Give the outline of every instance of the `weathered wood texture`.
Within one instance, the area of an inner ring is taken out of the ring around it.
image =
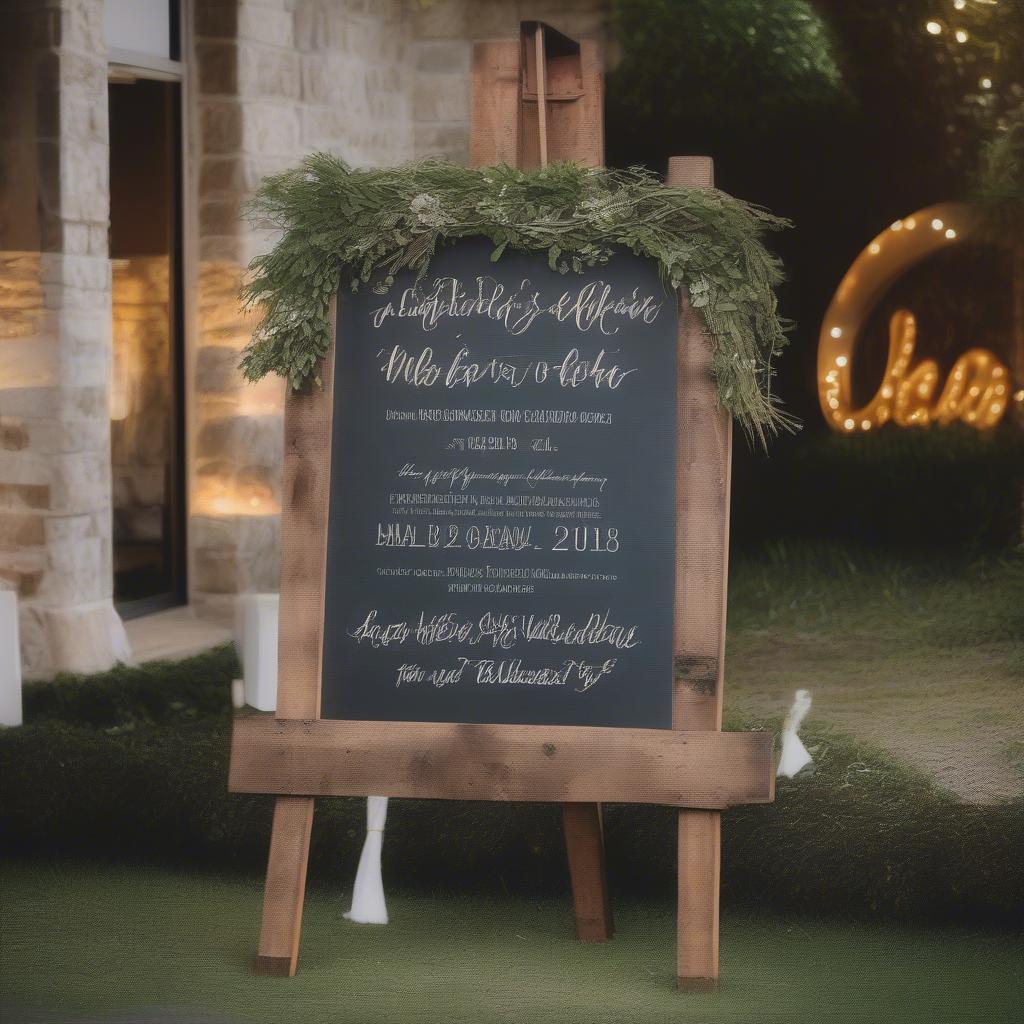
[[[329,490],[334,361],[333,346],[320,371],[323,386],[312,385],[302,392],[288,391],[285,406],[285,443],[282,509],[282,561],[278,656],[278,697],[276,715],[281,719],[306,719],[318,717],[320,704],[320,676],[324,621],[323,608]],[[315,801],[308,796],[280,796],[275,805],[256,969],[263,973],[294,975],[297,967],[306,874]],[[337,310],[332,302],[331,331],[333,339]]]
[[[252,714],[237,718],[233,730],[229,787],[232,791],[320,796],[363,795],[480,800],[637,802],[701,808],[721,808],[740,803],[768,802],[772,797],[772,735],[764,732],[727,733],[585,727],[320,720],[286,721]]]
[[[530,169],[544,166],[549,162],[569,160],[588,166],[600,166],[604,159],[602,55],[599,44],[591,40],[575,41],[540,23],[526,23],[522,37],[522,82],[517,156],[519,168]],[[540,52],[544,54],[545,60],[538,60]]]
[[[603,942],[611,938],[615,931],[607,882],[601,807],[599,803],[562,803],[563,825],[574,904],[577,937],[584,942]]]
[[[505,162],[524,169],[546,166],[549,160],[572,160],[590,166],[600,166],[604,159],[603,100],[603,61],[599,46],[593,42],[577,43],[540,22],[525,22],[518,43],[481,43],[474,46],[470,161],[475,167]],[[600,804],[563,804],[563,817],[578,936],[585,941],[604,941],[612,937],[612,914],[606,878]]]
[[[722,721],[732,428],[731,418],[720,408],[711,369],[711,344],[700,315],[680,295],[678,339],[677,502],[676,555],[675,646],[673,728],[691,730],[720,730]],[[717,985],[719,935],[720,815],[716,812],[682,810],[678,822],[678,915],[677,978],[681,989],[707,989]],[[713,165],[709,157],[672,158],[666,184],[706,188],[713,186]]]
[[[473,50],[471,94],[472,98],[470,124],[470,166],[485,166],[504,163],[513,166],[517,166],[520,127],[521,59],[521,44],[518,39],[475,43]]]
[[[678,888],[677,937],[678,961],[677,979],[680,990],[707,991],[716,987],[719,974],[719,899],[720,877],[720,811],[688,809],[680,812],[678,830]]]
[[[258,973],[293,976],[297,968],[309,849],[314,809],[314,799],[302,796],[280,796],[275,802],[258,953],[255,966]]]

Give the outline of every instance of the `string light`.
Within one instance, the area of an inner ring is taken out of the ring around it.
[[[1009,371],[992,351],[974,347],[962,353],[943,382],[939,366],[932,358],[915,361],[918,322],[909,310],[898,310],[889,321],[889,355],[874,397],[859,409],[852,399],[854,348],[878,295],[884,294],[907,269],[955,239],[969,240],[978,228],[976,212],[966,205],[949,203],[933,206],[896,221],[862,251],[840,283],[823,323],[819,341],[819,396],[824,417],[831,427],[842,432],[869,431],[890,422],[906,427],[951,423],[957,419],[979,430],[991,428],[1003,417],[1010,402],[1024,403],[1024,390],[1010,387]],[[917,222],[932,229],[916,233]]]
[[[969,37],[966,31],[961,29],[957,29],[955,33],[955,38],[958,43],[963,44],[967,42]]]
[[[986,90],[990,90],[993,84],[991,78],[987,77],[980,78],[979,84],[982,89]]]
[[[927,32],[933,35],[939,35],[942,31],[942,27],[940,23],[930,19],[925,26]]]

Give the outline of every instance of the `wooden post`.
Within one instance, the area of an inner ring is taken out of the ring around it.
[[[597,803],[562,803],[563,825],[574,903],[576,932],[579,940],[585,942],[604,942],[612,937],[614,929],[611,905],[608,891],[602,826],[601,805]]]
[[[323,603],[326,553],[334,367],[334,344],[320,369],[322,386],[314,384],[299,394],[289,388],[285,402],[284,455],[282,498],[282,569],[280,591],[277,718],[307,720],[319,717],[324,616]],[[315,799],[303,796],[279,796],[275,803],[256,968],[257,973],[294,976],[297,969],[306,878]],[[336,307],[331,303],[331,337],[335,335]]]
[[[673,696],[673,729],[720,730],[722,723],[732,425],[729,416],[720,408],[712,375],[710,342],[698,313],[680,296],[678,338],[677,509],[674,691]],[[680,989],[703,992],[717,987],[719,970],[720,811],[680,810],[678,824],[678,929],[677,978]],[[712,187],[713,161],[703,157],[672,157],[666,183],[670,186]]]
[[[592,166],[604,163],[603,102],[600,50],[595,42],[576,43],[540,22],[522,24],[520,41],[475,43],[473,63],[470,163],[476,167],[505,162],[523,169],[548,165],[549,156]],[[607,885],[600,804],[564,803],[563,822],[574,904],[577,937],[584,942],[606,941],[613,935],[613,921]],[[554,132],[549,132],[548,103],[561,108],[554,119]]]

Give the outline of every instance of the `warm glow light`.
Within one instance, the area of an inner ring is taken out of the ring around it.
[[[966,6],[966,0],[954,0],[953,6],[957,11],[963,10]]]
[[[991,78],[984,77],[981,78],[979,83],[981,88],[987,90],[991,89],[993,84]]]
[[[962,44],[967,42],[969,37],[967,32],[961,29],[955,31],[955,37],[957,42]]]
[[[911,267],[953,242],[970,241],[981,232],[982,222],[975,207],[960,203],[937,204],[893,222],[883,245],[877,237],[862,251],[840,283],[821,326],[818,353],[818,390],[822,411],[831,428],[842,432],[876,430],[891,422],[905,427],[961,421],[981,430],[994,426],[1005,414],[1009,401],[1024,402],[1024,389],[1011,386],[1010,372],[991,351],[974,347],[961,353],[945,378],[934,360],[916,358],[917,320],[909,310],[899,310],[890,318],[887,362],[873,398],[860,408],[853,400],[853,381],[860,378],[855,371],[856,344],[878,302]],[[919,232],[913,229],[919,224],[932,229]]]
[[[930,19],[925,26],[927,32],[933,35],[937,35],[941,33],[942,27],[940,23]]]
[[[842,427],[849,432],[859,424],[861,431],[870,430],[874,421],[884,422],[889,419],[901,426],[925,425],[932,422],[944,425],[960,419],[979,429],[991,428],[1002,418],[1007,406],[1004,387],[997,382],[1007,371],[994,354],[984,349],[970,349],[957,360],[937,399],[935,395],[939,380],[939,369],[934,360],[924,360],[907,373],[916,343],[916,318],[907,310],[897,310],[890,320],[889,354],[883,380],[888,381],[868,404],[859,410],[853,409],[847,388],[839,381],[824,381],[819,389],[825,404],[833,411],[833,418],[843,418]],[[848,356],[840,355],[834,361],[839,366],[847,366]]]

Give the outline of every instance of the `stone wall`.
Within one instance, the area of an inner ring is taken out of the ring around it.
[[[279,569],[279,523],[284,385],[277,378],[247,386],[236,368],[254,322],[238,305],[238,289],[250,258],[272,245],[273,235],[245,224],[242,207],[261,179],[317,149],[337,153],[356,166],[383,165],[432,154],[465,161],[468,149],[469,71],[473,39],[516,36],[520,20],[538,17],[573,35],[602,34],[601,0],[536,3],[484,0],[195,0],[193,50],[186,54],[191,98],[186,158],[196,260],[185,269],[190,291],[186,401],[189,417],[189,573],[191,601],[203,612],[228,616],[238,591],[276,589]],[[19,592],[25,676],[104,669],[128,653],[113,604],[110,385],[112,347],[107,69],[103,0],[0,0],[0,197],[0,585]],[[131,496],[141,517],[156,497],[148,491]]]
[[[2,182],[8,207],[20,211],[18,224],[5,223],[0,329],[0,578],[18,591],[25,677],[48,676],[61,669],[94,670],[106,668],[126,652],[123,631],[112,605],[110,460],[108,394],[111,288],[107,244],[108,200],[107,73],[102,0],[8,3],[0,63],[7,65],[3,124],[4,150],[17,152],[19,171]],[[32,117],[16,123],[10,112],[28,107]]]
[[[538,18],[577,38],[604,37],[605,5],[598,0],[567,0],[537,3],[502,0],[286,0],[213,1],[198,5],[196,45],[200,232],[199,309],[194,406],[196,446],[191,535],[192,604],[210,615],[227,615],[238,591],[276,589],[279,569],[279,513],[284,389],[280,380],[244,385],[236,366],[253,324],[237,310],[236,295],[245,264],[274,241],[270,234],[250,228],[241,219],[242,206],[264,175],[292,165],[314,150],[332,151],[356,166],[381,166],[423,156],[440,156],[462,162],[467,159],[471,52],[474,39],[517,37],[520,21]]]
[[[197,8],[197,114],[200,126],[199,179],[200,253],[195,391],[195,475],[190,525],[193,604],[207,614],[227,616],[238,591],[277,589],[279,569],[279,522],[284,386],[277,378],[247,386],[236,369],[241,351],[251,335],[252,321],[238,310],[237,296],[243,270],[252,256],[272,245],[272,235],[246,225],[241,208],[264,176],[292,165],[309,152],[328,149],[357,166],[400,162],[413,156],[411,101],[414,77],[410,53],[411,23],[403,4],[396,0],[241,0],[237,3],[206,3]]]

